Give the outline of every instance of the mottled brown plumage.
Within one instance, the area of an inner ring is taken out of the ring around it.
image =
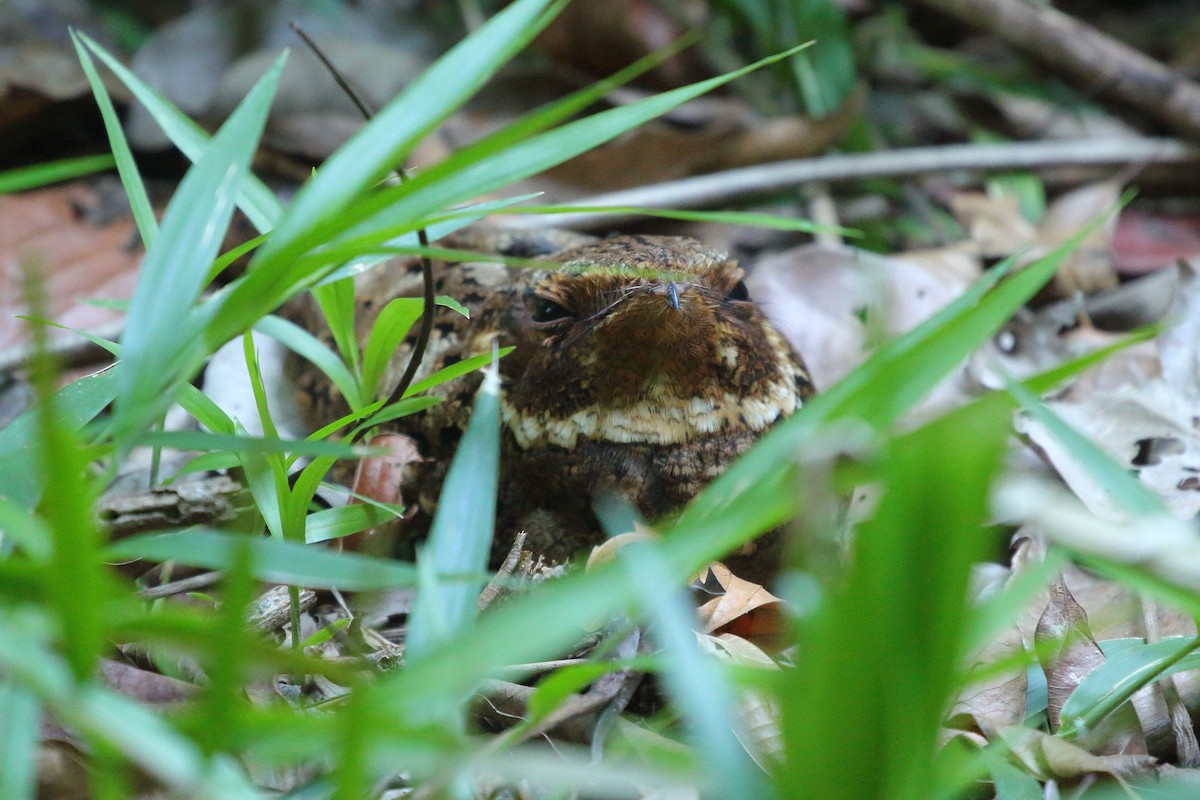
[[[546,265],[531,269],[482,262],[438,265],[439,293],[456,297],[473,311],[471,322],[442,310],[420,376],[497,345],[517,348],[500,362],[504,426],[496,553],[503,555],[518,529],[531,533],[527,546],[552,559],[563,559],[603,539],[591,508],[597,492],[613,489],[629,498],[644,516],[653,519],[677,510],[779,420],[792,414],[814,390],[801,359],[748,298],[737,263],[689,238],[630,236],[599,240],[563,232],[490,235],[475,232],[450,244],[545,260]],[[417,466],[414,478],[423,508],[429,510],[467,417],[479,376],[473,373],[437,390],[446,402],[397,426],[415,439],[428,461]],[[411,264],[398,270],[381,269],[367,275],[359,287],[359,336],[364,338],[380,308],[393,297],[419,295],[419,269]],[[314,426],[345,411],[336,391],[315,368],[297,364],[297,383]],[[408,359],[404,346],[391,365],[384,385],[393,386]],[[311,328],[313,313],[298,314]]]

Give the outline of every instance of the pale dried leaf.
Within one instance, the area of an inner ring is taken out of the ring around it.
[[[721,562],[714,562],[709,565],[710,576],[723,588],[723,593],[703,604],[698,610],[705,633],[731,633],[762,646],[770,646],[771,642],[779,639],[786,629],[786,623],[783,617],[784,602],[773,595],[760,585],[737,577]]]
[[[970,659],[967,685],[963,688],[949,714],[954,726],[967,730],[984,727],[976,720],[985,716],[996,726],[1019,723],[1025,717],[1027,674],[1022,662],[1015,662],[1013,666],[1003,671],[997,671],[992,665],[1010,659],[1024,649],[1021,633],[1015,626],[1003,632]],[[980,680],[971,679],[972,674],[984,674]],[[963,724],[962,718],[970,720],[971,724]]]
[[[949,203],[951,211],[967,231],[971,241],[976,247],[980,255],[987,258],[1002,258],[1036,241],[1037,232],[1034,226],[1022,216],[1017,199],[1014,195],[992,195],[976,192],[961,192],[952,196]]]
[[[1062,195],[1051,204],[1038,226],[1038,241],[1040,245],[1028,255],[1026,263],[1064,243],[1095,219],[1107,214],[1106,220],[1087,235],[1061,265],[1055,277],[1055,288],[1059,296],[1067,297],[1077,292],[1088,294],[1116,287],[1118,280],[1112,257],[1112,240],[1116,225],[1116,214],[1109,214],[1116,206],[1122,187],[1118,182],[1109,180],[1089,184]]]

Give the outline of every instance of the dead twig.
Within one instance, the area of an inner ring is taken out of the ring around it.
[[[1045,64],[1132,107],[1161,122],[1183,136],[1200,140],[1200,86],[1143,53],[1050,6],[1017,0],[922,0],[925,4],[942,11],[974,27],[985,29]]]
[[[1144,138],[1140,139],[1066,140],[977,145],[956,145],[915,148],[774,162],[573,200],[570,206],[652,207],[682,209],[714,208],[815,182],[841,182],[875,178],[940,173],[955,170],[989,171],[1081,166],[1109,166],[1135,163],[1200,165],[1200,148],[1175,139]],[[502,223],[516,227],[563,227],[581,230],[616,228],[640,217],[639,213],[576,213],[510,216]]]
[[[436,311],[435,284],[431,259],[423,252],[420,257],[423,277],[423,308],[417,335],[408,364],[389,400],[393,402],[401,400],[414,379],[423,360],[432,332],[434,315]],[[369,122],[374,114],[368,104],[299,25],[293,21],[290,26],[310,49],[355,104],[365,121]],[[419,245],[428,250],[430,243],[426,229],[422,227],[416,230]],[[396,176],[401,183],[409,178],[403,164],[395,169]]]

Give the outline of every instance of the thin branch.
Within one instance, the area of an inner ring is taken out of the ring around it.
[[[1045,4],[1030,3],[1025,0],[922,0],[926,5],[936,8],[971,26],[984,29],[1022,50],[1042,63],[1121,101],[1168,126],[1182,136],[1200,140],[1200,85],[1141,52],[1081,21]]]
[[[423,359],[431,337],[436,306],[435,288],[432,263],[429,257],[423,254],[421,258],[423,281],[423,310],[416,340],[407,366],[392,395],[393,400],[401,399],[413,381]],[[291,21],[290,26],[326,68],[337,83],[356,105],[365,120],[369,121],[373,113],[369,105],[296,22]],[[422,227],[417,230],[418,241],[422,248],[428,248],[430,244],[426,229]],[[402,164],[395,170],[400,182],[409,178]]]
[[[1178,140],[1155,138],[1127,139],[1090,139],[926,147],[773,162],[572,200],[570,206],[636,206],[686,210],[723,207],[733,203],[815,182],[839,182],[963,170],[985,171],[1042,169],[1053,167],[1126,165],[1130,163],[1200,165],[1200,149]],[[537,215],[511,215],[502,224],[518,227],[561,227],[584,230],[615,228],[639,218],[639,214],[586,212]]]

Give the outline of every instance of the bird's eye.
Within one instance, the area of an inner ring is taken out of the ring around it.
[[[550,323],[560,321],[573,316],[569,310],[560,304],[551,300],[541,297],[537,297],[535,302],[532,319],[536,323]]]
[[[744,302],[750,300],[748,289],[744,281],[739,280],[730,290],[726,295],[726,299],[739,302]]]

